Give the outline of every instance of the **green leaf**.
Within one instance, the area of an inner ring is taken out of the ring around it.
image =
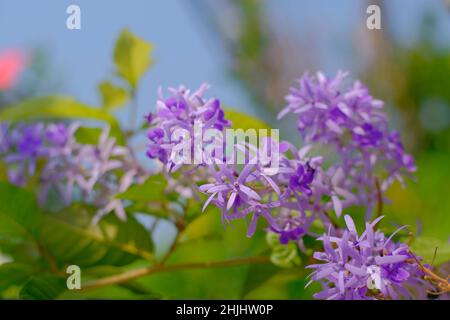
[[[128,282],[123,284],[115,285],[111,285],[103,287],[95,288],[88,290],[84,291],[74,290],[66,290],[62,295],[57,298],[67,300],[78,300],[82,299],[93,300],[152,300],[161,299],[161,296],[157,293],[152,291],[151,288],[145,287],[135,282]]]
[[[102,233],[95,227],[88,228],[81,226],[77,226],[58,219],[54,217],[45,216],[41,234],[41,240],[51,256],[61,264],[75,264],[81,267],[88,267],[98,265],[109,265],[122,266],[130,263],[138,259],[142,259],[153,260],[153,255],[151,251],[152,244],[143,240],[143,231],[139,229],[132,217],[126,222],[120,222],[116,224],[106,224],[106,221],[100,226],[105,228]]]
[[[116,86],[110,82],[106,81],[99,84],[98,88],[100,92],[102,98],[102,102],[103,108],[110,111],[120,106],[123,106],[127,101],[129,97],[127,92],[124,88]]]
[[[146,203],[153,201],[160,201],[164,200],[164,192],[167,186],[167,182],[162,174],[158,174],[149,177],[144,183],[131,186],[128,190],[124,192],[117,195],[116,198],[124,200],[128,200],[137,202]]]
[[[116,195],[116,198],[123,200],[131,201],[133,203],[127,207],[127,211],[129,212],[146,214],[160,218],[167,219],[170,214],[170,210],[162,205],[161,202],[163,202],[169,206],[168,196],[165,192],[167,185],[167,181],[162,174],[157,174],[159,175],[150,176],[144,183],[131,186],[128,190],[120,194]],[[157,205],[151,205],[150,202],[157,202]]]
[[[445,262],[450,261],[450,244],[447,242],[436,238],[430,237],[417,237],[414,241],[411,247],[412,252],[419,256],[423,258],[425,262],[430,264],[439,265]],[[434,254],[437,247],[436,255]]]
[[[114,52],[114,59],[116,66],[118,75],[127,81],[130,85],[132,89],[136,89],[137,86],[140,79],[150,66],[152,62],[150,55],[153,50],[153,45],[138,37],[125,28],[121,33],[117,41]]]
[[[243,296],[254,290],[260,286],[268,280],[278,272],[281,270],[273,264],[267,264],[265,265],[253,265],[249,267],[248,273],[242,293]]]
[[[139,202],[131,205],[127,207],[127,212],[131,212],[136,215],[147,215],[163,219],[169,219],[171,215],[171,214],[170,210],[165,210],[161,208],[154,208],[144,203]]]
[[[233,129],[241,129],[246,130],[251,129],[260,130],[266,129],[270,133],[271,126],[263,121],[254,117],[241,112],[237,111],[233,109],[225,108],[225,117],[227,120],[231,120]]]
[[[41,215],[34,194],[28,191],[4,182],[0,182],[0,238],[5,237],[21,236],[33,239],[39,234],[40,219]]]
[[[34,272],[33,267],[29,264],[13,262],[0,265],[0,292],[4,291],[14,284],[19,286],[25,283],[28,279]]]
[[[212,268],[187,269],[161,273],[140,279],[139,282],[158,292],[165,298],[179,298],[188,297],[194,299],[239,299],[246,282],[249,269],[249,265],[231,266]],[[221,232],[211,237],[185,239],[176,249],[166,264],[205,262],[223,261],[242,258],[259,257],[268,251],[263,230],[258,230],[251,239],[244,236],[248,226],[244,220],[233,221],[233,226],[221,227]],[[216,219],[221,226],[220,213],[218,209],[214,214]],[[179,285],[182,283],[187,285]]]
[[[124,138],[121,133],[119,123],[116,118],[104,110],[88,106],[69,97],[55,96],[49,96],[29,99],[7,107],[0,111],[0,121],[16,122],[27,121],[45,120],[78,119],[88,119],[101,121],[111,125],[111,135],[117,138],[118,144],[123,144]]]
[[[220,213],[219,209],[213,208],[209,209],[203,213],[197,218],[187,225],[180,237],[180,242],[185,242],[199,239],[207,237],[212,237],[217,236],[223,234],[224,230],[224,226],[221,222]]]
[[[99,141],[100,136],[102,132],[102,128],[92,128],[83,126],[83,127],[78,128],[75,134],[76,141],[81,144],[84,144],[97,145]]]
[[[0,181],[7,181],[8,179],[8,174],[6,166],[3,162],[0,162]]]
[[[100,109],[94,108],[79,102],[69,97],[55,96],[48,96],[29,99],[8,107],[0,112],[0,121],[21,121],[45,119],[72,119],[76,118],[100,120],[111,123],[116,123],[116,119],[108,113]]]
[[[255,144],[259,144],[262,137],[272,136],[270,125],[256,118],[241,112],[231,109],[225,109],[225,118],[232,121],[232,129],[234,129],[233,136],[227,137],[227,139],[246,139],[246,137],[255,137],[256,140],[251,139],[249,143]],[[235,152],[233,143],[227,143],[227,148],[226,152],[229,153]]]
[[[448,178],[450,175],[450,152],[442,150],[440,151],[431,151],[423,153],[417,158],[417,165],[418,169],[415,181],[407,181],[407,187],[405,188],[398,182],[394,183],[387,191],[386,196],[391,200],[392,204],[389,208],[389,219],[405,225],[415,226],[420,223],[417,227],[421,230],[423,236],[432,237],[443,240],[447,240],[449,236],[450,222],[450,201],[442,201],[448,197]]]
[[[113,231],[109,234],[109,238],[115,241],[137,249],[144,253],[144,251],[150,260],[154,257],[149,255],[154,251],[154,245],[150,234],[148,230],[132,216],[128,214],[126,222],[119,220],[116,215],[110,214],[100,222],[100,227],[107,233]]]
[[[305,288],[306,285],[310,279],[306,279],[305,268],[293,268],[291,269],[286,269],[282,270],[267,280],[261,283],[261,285],[243,297],[246,299],[254,299],[258,300],[263,299],[313,299],[313,294],[321,290],[320,286],[317,282],[313,282],[312,284]]]
[[[58,277],[47,275],[43,275],[45,276],[33,277],[25,284],[20,293],[20,298],[26,300],[52,300],[58,297],[62,293],[67,289],[66,284],[64,279]]]

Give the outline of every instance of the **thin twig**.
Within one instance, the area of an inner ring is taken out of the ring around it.
[[[49,265],[51,272],[58,275],[61,275],[61,271],[59,269],[55,260],[51,254],[50,256],[50,254],[44,246],[39,243],[37,243],[37,248],[41,256],[46,260]]]
[[[166,262],[170,257],[176,249],[177,246],[180,238],[180,232],[178,232],[174,240],[169,249],[166,253],[161,259],[159,263],[159,265],[164,265]]]
[[[449,276],[445,279],[438,275],[428,268],[424,266],[414,254],[413,253],[413,258],[417,264],[420,270],[425,273],[424,279],[429,281],[432,284],[437,287],[439,291],[435,292],[432,291],[428,291],[428,293],[434,295],[438,295],[450,292],[450,284],[448,280],[450,276]]]
[[[155,218],[155,219],[152,223],[150,227],[150,232],[152,235],[158,225],[160,220],[159,218]]]
[[[267,256],[260,256],[258,257],[244,258],[220,261],[218,261],[177,264],[164,266],[164,265],[159,264],[155,266],[133,270],[116,275],[93,281],[84,285],[82,290],[89,290],[110,285],[120,284],[146,276],[159,273],[190,269],[201,269],[212,268],[229,267],[252,264],[263,264],[271,262]]]
[[[130,107],[129,120],[130,130],[134,131],[136,128],[136,123],[138,110],[137,99],[137,93],[135,89],[132,89],[130,93],[130,98],[131,96],[130,103]]]

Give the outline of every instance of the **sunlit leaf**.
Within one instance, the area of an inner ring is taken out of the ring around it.
[[[434,237],[446,241],[449,235],[450,215],[450,201],[443,201],[448,195],[448,177],[450,174],[450,167],[448,164],[450,160],[449,154],[444,152],[431,152],[421,156],[417,160],[418,170],[415,181],[408,181],[407,188],[403,188],[400,183],[396,183],[387,191],[387,197],[391,200],[392,204],[386,207],[386,211],[389,215],[389,219],[397,221],[400,224],[418,228],[423,236]]]
[[[422,257],[425,263],[431,264],[438,265],[447,261],[450,261],[450,244],[447,242],[436,238],[430,237],[417,237],[413,242],[411,246],[411,250],[417,255]]]
[[[268,135],[270,132],[271,126],[263,121],[257,118],[241,112],[234,110],[235,109],[225,108],[225,117],[227,120],[231,120],[233,129],[241,129],[245,130],[252,129],[258,130],[262,129],[268,130]]]
[[[154,250],[154,245],[149,231],[145,229],[143,225],[138,222],[133,216],[129,215],[126,221],[122,221],[113,214],[110,214],[99,223],[101,229],[102,227],[105,233],[110,232],[109,238],[114,240],[114,241],[130,247],[135,248],[150,259],[153,259],[152,253]]]
[[[92,128],[83,126],[83,127],[78,128],[75,134],[76,141],[81,144],[84,144],[97,145],[102,132],[102,128]]]
[[[0,111],[0,121],[15,122],[45,120],[71,120],[82,119],[102,121],[108,124],[111,128],[111,135],[115,137],[121,145],[124,141],[124,137],[121,133],[118,120],[107,111],[97,108],[92,107],[77,101],[69,97],[55,96],[50,96],[46,97],[42,97],[29,99],[7,107]]]
[[[221,235],[224,231],[225,226],[221,223],[220,212],[217,208],[212,208],[203,213],[201,213],[199,217],[195,219],[190,223],[187,226],[180,237],[181,242],[189,241],[209,237],[217,236]]]
[[[124,192],[117,195],[116,198],[120,199],[146,203],[152,201],[162,201],[164,196],[164,192],[167,186],[167,182],[163,175],[160,174],[149,177],[144,183],[131,186],[128,190]]]
[[[148,69],[152,63],[151,57],[150,55],[153,50],[153,45],[138,37],[125,28],[118,38],[114,52],[114,59],[118,74],[129,83],[132,88],[136,88],[140,79]]]
[[[126,103],[128,99],[128,95],[127,91],[123,88],[115,85],[110,82],[106,81],[99,84],[99,89],[102,99],[102,107],[108,110],[112,110],[118,107],[122,106]]]

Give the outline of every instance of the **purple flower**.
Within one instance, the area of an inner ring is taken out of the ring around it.
[[[415,172],[416,168],[414,158],[410,155],[405,153],[403,145],[400,139],[400,135],[397,131],[393,131],[389,134],[388,141],[388,156],[394,160],[400,167],[404,166],[409,172]]]
[[[0,123],[0,156],[2,153],[6,153],[10,148],[10,138],[8,132],[8,127],[9,127],[7,123]]]
[[[392,242],[392,237],[402,229],[398,230],[388,238],[380,231],[375,229],[376,224],[380,221],[382,216],[371,223],[367,222],[365,231],[359,236],[353,221],[350,216],[346,215],[345,219],[347,227],[340,236],[328,234],[317,239],[323,242],[324,252],[314,252],[314,258],[321,262],[307,267],[314,270],[311,275],[311,281],[317,281],[322,284],[323,290],[314,296],[320,299],[385,299],[412,298],[413,290],[423,285],[422,274],[413,255],[406,244]]]
[[[320,164],[318,159],[307,160],[303,159],[306,150],[297,150],[290,143],[273,141],[269,138],[262,139],[259,146],[252,145],[247,141],[226,145],[227,141],[222,141],[220,147],[209,154],[204,151],[214,139],[203,141],[200,145],[200,151],[189,137],[195,137],[196,124],[203,130],[214,129],[221,133],[232,124],[226,119],[218,99],[204,100],[203,95],[208,87],[204,85],[192,94],[187,88],[169,89],[172,94],[169,98],[164,98],[161,92],[156,105],[156,112],[150,116],[150,129],[147,135],[148,139],[147,156],[153,159],[158,159],[164,164],[167,171],[172,172],[182,168],[182,176],[197,181],[208,180],[197,189],[207,196],[203,209],[212,204],[221,209],[223,223],[251,216],[247,235],[251,236],[255,232],[259,218],[264,218],[271,229],[280,231],[279,223],[285,227],[289,224],[278,217],[276,210],[299,210],[303,212],[310,199],[316,169]],[[201,151],[202,163],[177,163],[178,150],[189,152]],[[300,228],[287,238],[300,237],[302,232]],[[178,129],[186,133],[188,137],[176,135]],[[244,162],[238,164],[241,154]],[[230,155],[225,151],[234,150]],[[180,188],[182,183],[180,178]],[[287,233],[287,229],[282,230]]]
[[[27,126],[20,132],[21,136],[16,140],[18,140],[16,144],[18,153],[22,156],[30,158],[35,158],[40,155],[43,149],[41,148],[43,143],[43,126],[40,124],[36,124],[38,125]]]
[[[4,155],[4,161],[10,169],[9,170],[9,176],[12,183],[19,185],[24,185],[27,175],[33,175],[36,170],[37,159],[47,154],[47,150],[44,147],[44,126],[41,124],[34,124],[32,125],[20,126],[14,129],[10,129],[10,131],[5,139],[7,140],[10,148],[9,152]]]
[[[205,112],[203,116],[205,121],[209,121],[213,118],[215,118],[214,128],[218,130],[222,131],[225,129],[230,127],[231,123],[230,121],[225,119],[225,114],[223,110],[221,109],[220,105],[220,101],[216,98],[210,105]]]
[[[281,244],[288,244],[289,241],[295,241],[297,242],[301,240],[303,236],[307,234],[312,234],[309,230],[312,223],[316,218],[314,215],[308,217],[302,214],[295,216],[290,215],[278,217],[279,222],[280,221],[278,229],[272,228],[269,230],[280,235],[279,240]],[[303,243],[301,242],[298,244],[303,248]]]
[[[299,85],[290,89],[290,94],[286,97],[287,105],[279,114],[279,119],[292,112],[298,119],[298,127],[300,134],[306,143],[316,147],[328,146],[330,165],[321,175],[328,172],[334,174],[341,170],[343,178],[338,191],[328,188],[325,183],[319,186],[313,184],[310,188],[316,199],[320,196],[327,195],[332,203],[315,203],[317,208],[333,207],[339,217],[342,210],[354,205],[367,207],[367,220],[371,216],[378,194],[375,180],[380,180],[383,192],[396,180],[403,182],[403,176],[415,171],[414,158],[404,152],[398,133],[389,131],[387,117],[382,111],[383,103],[373,98],[366,87],[359,82],[354,83],[349,87],[342,85],[348,74],[339,71],[335,78],[328,78],[319,72],[316,77],[306,74],[298,81]],[[321,177],[316,181],[326,181],[327,177]],[[349,194],[353,194],[352,201],[347,200]],[[297,178],[293,178],[293,187]],[[342,201],[343,196],[347,201]]]
[[[148,112],[147,116],[146,114],[144,118],[149,125],[151,125],[154,119],[155,119],[155,115],[154,114],[150,112],[149,114]]]
[[[309,166],[309,162],[304,165],[300,164],[297,169],[295,173],[290,176],[289,182],[289,186],[292,190],[297,191],[303,192],[307,195],[311,195],[312,193],[310,185],[313,182],[315,170]]]
[[[148,138],[153,142],[159,142],[163,138],[165,134],[163,129],[159,128],[152,128],[148,133]]]
[[[216,178],[216,182],[214,183],[205,184],[199,187],[200,191],[210,195],[205,203],[204,208],[217,197],[216,203],[224,210],[223,222],[229,219],[226,213],[231,210],[235,211],[240,207],[245,204],[261,200],[261,197],[251,188],[246,185],[253,179],[250,175],[255,166],[248,163],[244,168],[241,173],[236,176],[236,171],[225,165],[218,165],[218,171],[211,165],[211,170]]]
[[[231,126],[231,122],[224,118],[224,112],[221,107],[219,100],[213,98],[206,100],[202,97],[209,86],[205,84],[192,94],[188,89],[181,86],[177,89],[169,89],[171,96],[165,99],[160,89],[159,98],[156,104],[156,112],[147,116],[148,123],[152,126],[148,133],[149,144],[148,145],[147,156],[152,159],[158,159],[165,164],[168,171],[175,171],[187,163],[178,163],[192,158],[192,154],[194,147],[194,141],[197,133],[194,129],[199,128],[204,132],[209,129],[215,129],[221,131]],[[183,151],[188,150],[188,154],[184,154],[180,155],[180,151],[179,147]]]
[[[148,146],[147,155],[148,157],[152,159],[158,159],[162,162],[166,162],[168,157],[168,153],[167,151],[163,146],[165,133],[163,129],[157,127],[149,130],[147,136],[151,142],[152,143]]]
[[[64,145],[67,141],[69,137],[69,133],[66,126],[64,124],[60,123],[61,124],[49,124],[46,130],[46,140],[55,145],[60,146]]]
[[[364,123],[361,127],[355,127],[353,130],[353,138],[361,147],[365,147],[369,146],[376,147],[380,142],[383,138],[383,133],[372,125],[368,123]]]
[[[245,153],[252,151],[256,154],[261,154],[261,149],[266,149],[270,144],[272,156],[265,158],[248,157],[245,164],[241,166],[229,163],[223,163],[219,162],[210,166],[211,177],[209,183],[200,186],[199,190],[209,196],[203,208],[212,203],[222,211],[222,220],[226,222],[236,219],[241,219],[251,215],[251,219],[247,234],[249,236],[253,235],[256,229],[258,218],[264,218],[272,231],[283,235],[281,241],[298,240],[303,235],[315,216],[304,220],[300,218],[291,219],[291,216],[278,215],[278,211],[301,212],[303,218],[305,204],[310,202],[310,191],[309,187],[313,181],[315,169],[320,161],[316,159],[310,159],[306,160],[302,158],[305,150],[299,152],[291,145],[285,142],[279,143],[266,139],[259,148],[251,145],[240,145],[235,147]],[[277,170],[273,170],[269,165],[274,162],[278,164]],[[293,158],[286,157],[289,152],[296,156]],[[275,157],[280,158],[275,161]]]

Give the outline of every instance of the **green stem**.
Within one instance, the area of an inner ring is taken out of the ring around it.
[[[136,129],[136,123],[138,110],[137,99],[137,93],[135,89],[131,89],[130,96],[131,97],[130,102],[130,109],[129,118],[130,132],[134,132]]]

